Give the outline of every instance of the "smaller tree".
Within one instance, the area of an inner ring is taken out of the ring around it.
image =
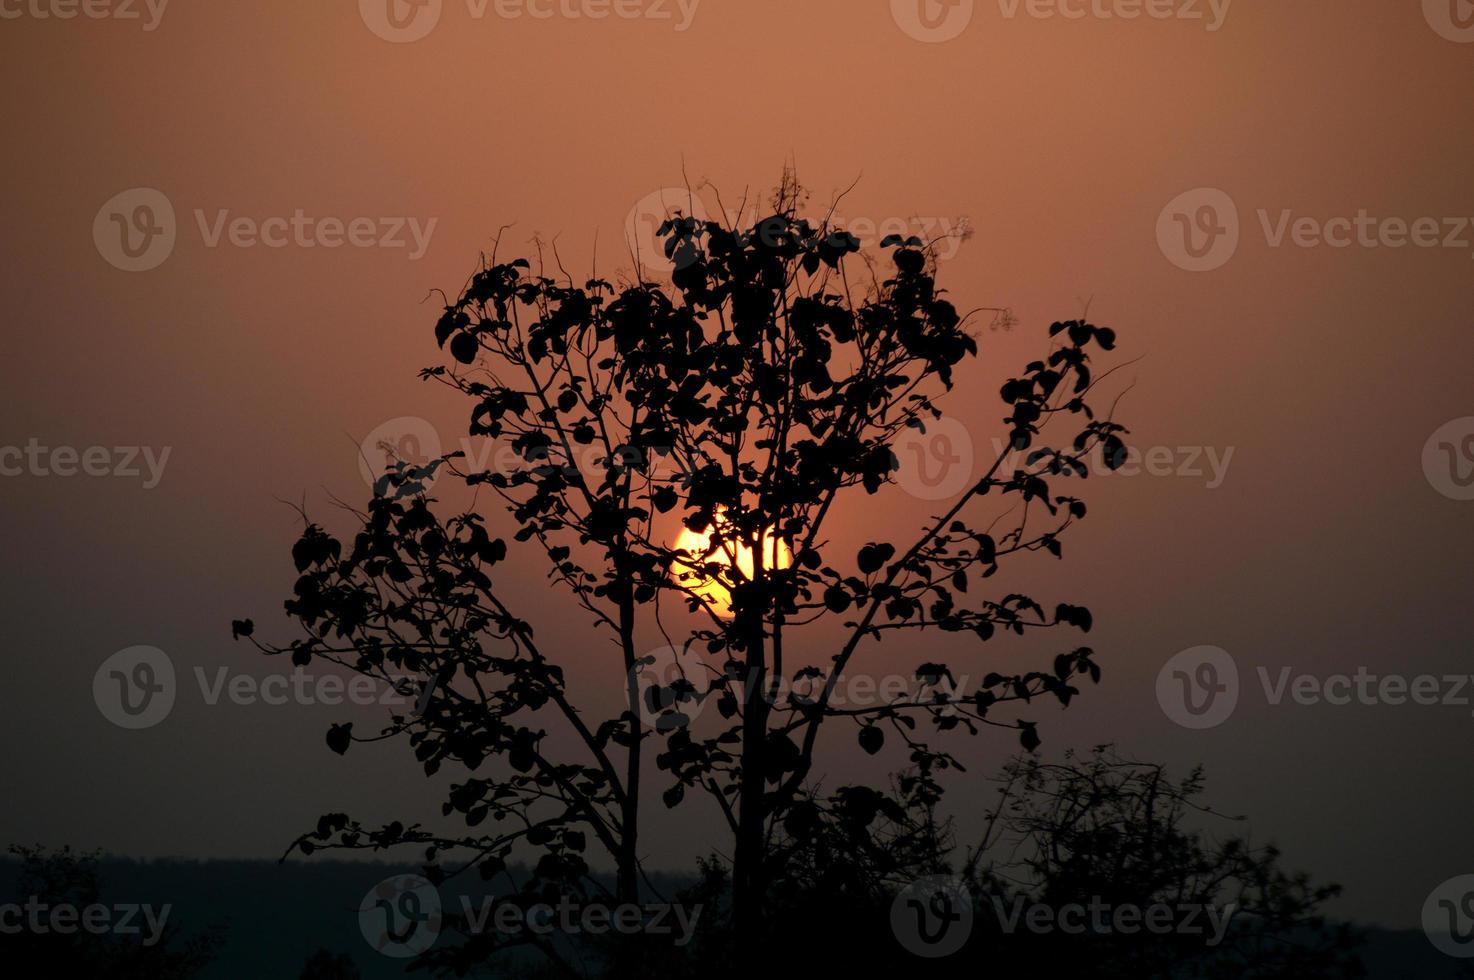
[[[770,891],[771,950],[781,950],[786,975],[910,975],[921,963],[926,977],[1047,975],[1130,980],[1325,980],[1362,977],[1357,929],[1327,922],[1322,907],[1340,891],[1282,867],[1280,851],[1236,835],[1214,836],[1213,823],[1237,822],[1202,803],[1205,783],[1201,768],[1177,781],[1160,765],[1128,761],[1109,746],[1081,758],[1069,752],[1057,763],[1029,755],[1013,759],[992,780],[999,788],[998,803],[982,814],[985,829],[972,848],[958,847],[956,823],[937,817],[938,796],[926,773],[908,772],[887,793],[840,792],[809,802],[821,817],[790,828],[780,844],[788,874]],[[923,961],[897,941],[893,917],[908,885],[932,877],[951,879],[969,897],[972,913],[964,946],[950,957]],[[1067,905],[1117,908],[1194,907],[1234,912],[1220,943],[1207,928],[1203,934],[1100,930],[1032,932],[1018,911],[1039,903],[1056,914]],[[661,975],[668,980],[744,977],[732,953],[740,941],[717,916],[717,928],[699,933],[692,956]],[[710,861],[692,898],[716,902],[724,891],[723,867]]]
[[[18,930],[0,930],[0,961],[9,977],[106,977],[112,980],[190,980],[201,975],[213,960],[223,937],[214,929],[185,940],[176,924],[170,923],[158,937],[112,933],[100,934],[80,928],[70,932]],[[101,904],[102,886],[97,852],[77,852],[67,847],[57,851],[18,845],[9,847],[9,853],[22,862],[15,886],[15,901],[23,906],[30,902],[51,909],[64,906],[75,910],[78,919],[88,907]]]
[[[1092,977],[1129,979],[1176,978],[1285,980],[1361,976],[1358,932],[1349,926],[1328,924],[1320,909],[1342,891],[1338,885],[1313,884],[1307,875],[1283,870],[1279,850],[1233,834],[1220,840],[1193,824],[1231,819],[1201,802],[1205,781],[1201,766],[1176,782],[1161,765],[1127,760],[1105,745],[1082,760],[1069,753],[1060,764],[1027,757],[1012,762],[996,780],[1001,784],[999,804],[989,815],[986,834],[969,855],[963,870],[981,902],[998,909],[1038,902],[1056,910],[1067,905],[1215,910],[1232,915],[1220,943],[1194,931],[1050,933],[1046,936],[983,934],[982,943],[993,946],[1003,963],[1087,970]],[[981,920],[994,925],[997,917],[984,914]]]
[[[347,954],[334,954],[325,949],[319,949],[308,959],[298,980],[360,980],[361,974]]]

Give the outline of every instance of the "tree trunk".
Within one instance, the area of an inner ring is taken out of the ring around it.
[[[761,929],[762,873],[765,819],[765,761],[769,706],[765,693],[767,681],[761,627],[748,644],[744,718],[743,722],[738,821],[733,867],[733,916],[740,957],[745,958],[757,951]]]
[[[634,627],[634,604],[632,598],[626,597],[620,603],[620,622],[621,640],[627,672],[627,694],[629,701],[631,743],[628,750],[624,800],[621,810],[622,835],[620,841],[620,852],[617,856],[617,892],[620,903],[639,904],[637,865],[638,861],[638,818],[640,791],[641,746],[643,734],[640,718],[639,690],[635,672]]]

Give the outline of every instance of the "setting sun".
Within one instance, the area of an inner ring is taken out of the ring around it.
[[[707,602],[719,616],[728,616],[731,612],[731,587],[734,581],[729,571],[735,550],[737,570],[742,578],[750,577],[754,571],[752,548],[726,541],[707,557],[706,553],[711,546],[711,531],[699,533],[683,527],[673,547],[689,555],[690,565],[717,564],[723,566],[723,571],[715,576],[708,576],[702,571],[678,564],[676,571],[678,580]],[[788,568],[792,562],[792,555],[787,543],[766,532],[763,537],[764,568]]]

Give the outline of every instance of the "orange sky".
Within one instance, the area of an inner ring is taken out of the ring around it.
[[[1204,16],[1124,19],[1132,0],[1047,4],[977,0],[956,37],[939,43],[888,0],[649,0],[615,8],[445,0],[424,38],[393,44],[371,2],[186,4],[136,5],[142,20],[37,17],[45,0],[3,6],[6,258],[0,270],[7,315],[1,445],[171,447],[157,488],[126,478],[4,477],[0,533],[11,559],[5,594],[5,734],[43,742],[43,761],[0,760],[0,783],[24,803],[0,814],[0,838],[94,844],[126,854],[272,855],[327,808],[395,818],[436,808],[402,751],[330,757],[319,747],[332,710],[221,706],[184,696],[165,725],[131,734],[108,725],[87,697],[93,671],[113,651],[138,643],[167,649],[181,672],[265,669],[228,637],[228,620],[248,613],[283,636],[294,501],[364,496],[356,445],[387,419],[419,417],[446,443],[459,439],[464,405],[414,377],[435,359],[433,289],[457,290],[500,225],[507,249],[554,238],[569,269],[617,271],[630,209],[659,189],[710,179],[728,202],[770,186],[791,160],[819,207],[858,180],[838,212],[855,226],[972,229],[939,274],[963,305],[1011,306],[1019,324],[982,334],[983,354],[945,406],[981,456],[1000,433],[997,382],[1039,353],[1046,324],[1083,313],[1118,330],[1136,382],[1121,411],[1138,446],[1233,456],[1219,486],[1201,474],[1110,476],[1087,487],[1092,513],[1058,563],[1025,564],[1016,582],[1043,599],[1091,605],[1106,681],[1063,715],[1043,715],[1047,749],[1117,740],[1127,752],[1180,767],[1206,762],[1214,798],[1284,845],[1293,863],[1349,886],[1340,913],[1410,925],[1430,887],[1468,864],[1468,707],[1276,708],[1255,696],[1215,730],[1187,732],[1162,715],[1152,687],[1165,659],[1199,643],[1230,649],[1253,686],[1252,670],[1468,672],[1474,505],[1435,493],[1419,461],[1426,439],[1446,421],[1473,414],[1474,228],[1445,248],[1454,221],[1474,217],[1468,110],[1474,53],[1432,0],[1181,0],[1161,8]],[[93,230],[106,203],[134,187],[157,190],[175,212],[173,251],[151,271],[124,272]],[[1231,200],[1238,213],[1238,249],[1220,266],[1195,273],[1158,229],[1170,201]],[[538,570],[519,587],[544,632],[596,668],[604,645],[554,605]],[[858,547],[880,525],[907,529],[931,511],[929,502],[898,491],[844,526]],[[669,824],[656,862],[682,864],[704,849],[708,827]],[[1385,235],[1430,216],[1440,223],[1439,247],[1391,247]],[[1383,244],[1307,244],[1367,214]],[[986,769],[1014,747],[987,734],[966,752]],[[300,210],[311,248],[288,230]],[[341,244],[356,218],[365,247]]]

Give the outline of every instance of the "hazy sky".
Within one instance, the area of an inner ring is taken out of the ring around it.
[[[329,722],[377,718],[374,708],[210,702],[195,675],[263,678],[280,668],[230,640],[229,620],[245,615],[282,640],[298,500],[329,520],[329,495],[365,500],[357,445],[389,420],[452,449],[464,431],[464,405],[414,376],[437,359],[433,289],[457,290],[501,225],[507,250],[556,237],[564,264],[579,274],[627,267],[626,218],[663,188],[710,179],[726,204],[770,186],[790,159],[819,207],[859,179],[837,212],[857,229],[972,230],[939,273],[963,306],[1011,306],[1018,325],[981,334],[982,355],[947,402],[960,467],[987,456],[1002,431],[996,385],[1041,351],[1048,322],[1082,314],[1117,328],[1135,385],[1119,411],[1151,465],[1087,485],[1092,516],[1066,542],[1065,561],[1024,562],[1003,585],[1093,607],[1104,681],[1065,712],[1037,711],[1048,752],[1106,742],[1180,770],[1205,762],[1212,800],[1285,848],[1289,863],[1348,886],[1336,913],[1414,927],[1431,888],[1474,867],[1469,832],[1474,683],[1437,704],[1272,704],[1281,676],[1469,674],[1474,503],[1439,462],[1443,443],[1474,469],[1474,186],[1470,182],[1474,31],[1460,30],[1456,0],[978,2],[951,8],[874,0],[509,0],[388,8],[380,1],[135,4],[114,16],[59,19],[50,0],[1,0],[5,340],[0,455],[5,580],[0,840],[67,842],[141,856],[275,856],[322,812],[344,809],[369,821],[434,817],[440,807],[401,744],[360,747],[339,759],[321,741]],[[113,653],[138,644],[165,650],[180,678],[172,712],[138,732],[112,725],[93,700],[93,674]],[[1158,677],[1174,654],[1209,644],[1233,657],[1241,687],[1233,715],[1200,731],[1176,723],[1158,695]],[[598,696],[620,680],[608,643],[566,612],[532,561],[515,587],[533,621]],[[710,847],[713,814],[689,806],[647,832],[653,864],[682,867]],[[904,535],[934,508],[900,486],[837,526],[857,546],[883,527]],[[957,798],[982,800],[976,777],[1016,748],[1004,732],[956,746],[975,766]],[[829,772],[856,774],[845,736]],[[1044,647],[988,650],[1014,666]]]

